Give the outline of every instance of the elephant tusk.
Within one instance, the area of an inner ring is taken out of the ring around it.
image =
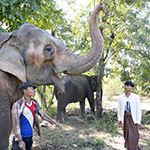
[[[64,89],[64,87],[57,73],[52,69],[51,69],[55,76],[59,79],[60,85],[61,89],[60,87],[61,91],[62,92],[66,91]],[[57,86],[57,85],[56,84],[56,86]]]

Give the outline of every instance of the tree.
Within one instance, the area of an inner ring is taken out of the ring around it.
[[[101,68],[105,68],[110,58],[114,59],[115,57],[111,58],[113,57],[115,53],[116,58],[118,58],[117,55],[121,56],[120,60],[124,61],[123,65],[121,66],[124,68],[129,63],[125,63],[129,61],[127,56],[128,55],[121,55],[121,54],[124,50],[124,53],[129,53],[135,49],[135,47],[139,47],[144,44],[147,44],[147,41],[141,40],[143,41],[139,43],[139,41],[138,36],[132,36],[134,29],[134,32],[139,30],[139,22],[144,21],[144,23],[146,23],[147,17],[143,19],[139,17],[140,12],[146,7],[145,2],[147,1],[127,1],[121,2],[123,1],[118,1],[118,3],[115,1],[108,1],[109,5],[106,4],[106,7],[103,13],[101,26],[102,26],[101,30],[103,34],[105,43],[105,49],[102,57],[99,64],[99,75],[100,77],[105,74],[101,70]],[[124,74],[125,78],[121,81],[125,80],[130,79],[128,75],[130,72],[131,68],[129,68],[129,71],[123,69],[122,72],[120,73]],[[98,95],[96,100],[100,103],[96,105],[98,108],[102,101],[101,99]],[[97,111],[98,118],[99,117],[101,116],[101,111]],[[138,35],[143,34],[146,32],[140,31]],[[99,89],[101,89],[103,85],[99,84]],[[100,78],[100,83],[102,83],[102,78]],[[133,28],[133,24],[134,24],[136,28]],[[127,57],[127,59],[124,59],[124,57]]]
[[[102,114],[102,96],[101,98],[102,92],[102,83],[104,79],[103,76],[113,73],[117,74],[120,69],[116,65],[121,61],[123,65],[122,76],[125,72],[127,78],[129,72],[126,71],[126,64],[127,60],[125,57],[129,58],[130,57],[124,54],[134,50],[136,51],[139,50],[139,46],[141,46],[140,50],[144,55],[149,45],[148,42],[149,36],[148,21],[145,19],[149,17],[149,12],[146,16],[146,18],[140,18],[139,16],[142,11],[147,8],[148,0],[143,0],[141,1],[137,0],[133,1],[125,0],[124,1],[118,0],[119,1],[113,0],[108,0],[105,4],[105,8],[103,12],[101,12],[100,17],[99,26],[104,39],[104,51],[100,61],[98,65],[93,68],[94,73],[99,74],[99,84],[97,92],[97,115],[99,118]],[[87,9],[81,8],[80,12],[77,12],[77,10],[74,10],[76,15],[74,16],[74,20],[72,20],[73,29],[72,34],[74,38],[76,45],[74,46],[78,51],[79,55],[86,53],[89,50],[90,44],[89,30],[88,25],[89,27],[88,21],[90,17],[89,11],[93,4],[92,1],[87,7]],[[146,24],[145,30],[140,30],[139,23],[143,21],[141,24]],[[145,45],[144,52],[142,49],[143,41]],[[148,31],[147,36],[142,36],[146,34],[144,31]],[[137,36],[134,34],[139,31]],[[93,1],[97,4],[98,2]],[[82,31],[83,32],[79,32],[79,30]],[[120,57],[120,59],[117,58]]]
[[[48,29],[55,30],[57,25],[65,23],[66,19],[62,16],[64,16],[64,14],[61,9],[58,9],[58,8],[55,1],[54,0],[48,1],[50,0],[26,0],[28,1],[20,0],[4,0],[0,1],[0,32],[9,32],[13,31],[17,29],[23,24],[27,22],[34,24],[43,29]]]
[[[125,28],[129,31],[126,35],[126,40],[123,41],[126,43],[126,46],[119,55],[115,56],[115,60],[117,60],[119,70],[118,70],[120,73],[121,81],[129,80],[133,80],[139,88],[140,86],[142,91],[143,90],[147,92],[149,92],[150,88],[149,87],[149,69],[148,67],[150,63],[150,52],[149,48],[150,44],[150,27],[149,29],[150,23],[150,13],[149,9],[150,7],[150,3],[148,2],[144,2],[144,0],[141,4],[140,9],[134,9],[133,8],[132,13],[133,14],[128,17],[128,21],[125,22]],[[143,9],[142,8],[141,10],[142,6],[144,6]],[[135,7],[137,8],[136,4]]]

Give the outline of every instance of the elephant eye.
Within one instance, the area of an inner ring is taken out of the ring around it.
[[[54,48],[52,45],[48,45],[44,47],[44,52],[43,52],[46,59],[50,59],[51,58],[53,54],[55,49]]]
[[[53,47],[49,45],[45,47],[45,51],[48,51],[49,52],[53,50],[52,48]]]

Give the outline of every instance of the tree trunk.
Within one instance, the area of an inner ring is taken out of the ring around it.
[[[47,108],[46,99],[46,86],[44,84],[42,87],[42,90],[41,90],[37,88],[37,91],[40,97],[41,101],[41,105],[45,107],[46,108]]]
[[[102,117],[102,110],[103,112],[102,103],[102,97],[103,93],[102,88],[102,81],[104,72],[105,64],[102,58],[99,63],[99,69],[98,82],[96,96],[96,114],[98,118],[101,117]]]

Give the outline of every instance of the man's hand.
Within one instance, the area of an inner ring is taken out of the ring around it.
[[[140,130],[141,128],[141,124],[137,124],[137,126]]]
[[[124,123],[123,125],[121,121],[120,121],[118,122],[119,126],[123,128],[124,127]]]
[[[22,150],[26,150],[24,141],[19,141],[19,148]]]
[[[55,125],[60,129],[62,129],[62,125],[58,122],[56,120]]]

